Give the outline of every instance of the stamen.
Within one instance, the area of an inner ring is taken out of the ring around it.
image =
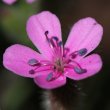
[[[78,51],[79,56],[82,56],[86,54],[87,53],[87,49],[85,48],[81,49]]]
[[[50,47],[53,48],[55,46],[53,41],[51,41],[53,40],[48,37],[49,31],[45,31],[45,33],[46,39]]]
[[[31,70],[29,70],[29,74],[34,74],[35,72],[33,69]]]
[[[45,31],[45,35],[46,35],[50,32],[47,31]]]
[[[49,31],[45,31],[45,33],[44,33],[49,44],[49,45],[51,48],[56,47],[59,39],[55,36],[54,36],[51,38],[48,37]]]
[[[44,33],[48,42],[49,42],[49,40],[48,35],[49,31],[45,31],[45,33]]]
[[[58,38],[55,36],[54,36],[51,38],[55,40],[58,41]]]
[[[49,38],[50,47],[53,47],[54,48],[58,46],[58,41],[59,39],[58,38],[54,36],[54,38],[53,36],[50,40]]]
[[[69,50],[69,48],[64,48],[63,53],[63,57],[67,57],[65,56],[68,54]]]
[[[74,71],[79,74],[86,73],[88,71],[86,69],[82,69],[77,67],[74,67]]]
[[[52,47],[56,47],[55,43],[51,37],[49,44],[50,43],[51,48]]]
[[[70,56],[72,59],[76,58],[77,56],[77,52],[73,52],[75,53],[71,53]]]
[[[46,79],[47,81],[51,81],[53,77],[53,73],[49,73]]]
[[[62,46],[63,44],[61,40],[59,43],[58,41],[58,46]]]
[[[34,59],[30,59],[28,62],[28,63],[30,66],[34,66],[38,64],[39,63],[38,60]]]
[[[63,50],[63,48],[62,44],[63,46],[62,40],[61,42],[57,36],[48,36],[49,32],[48,30],[46,31],[44,32],[46,33],[44,33],[46,37],[46,39],[50,47],[51,49],[52,47],[53,54],[55,54],[56,59],[54,63],[51,63],[47,61],[38,61],[35,59],[30,59],[28,62],[29,65],[34,66],[36,65],[37,66],[36,68],[29,71],[30,74],[38,73],[40,70],[40,72],[42,71],[53,70],[53,72],[49,73],[46,78],[46,81],[52,81],[57,78],[64,73],[65,69],[66,68],[73,69],[71,70],[75,69],[73,70],[78,74],[82,74],[87,72],[87,70],[82,68],[79,64],[80,63],[78,63],[75,61],[74,60],[78,55],[81,56],[85,55],[87,53],[87,49],[85,48],[83,48],[77,51],[75,51],[72,53],[70,53],[70,49],[68,48],[64,48]],[[44,66],[48,68],[44,69],[39,69],[37,68],[42,67]],[[41,65],[38,65],[39,64]]]

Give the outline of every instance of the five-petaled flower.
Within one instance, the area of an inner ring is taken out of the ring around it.
[[[3,0],[3,2],[9,5],[11,5],[17,1],[18,0]],[[36,1],[37,0],[26,0],[27,3],[32,3]]]
[[[66,77],[75,80],[79,80],[90,77],[91,76],[95,74],[100,70],[102,66],[102,62],[100,57],[98,54],[94,54],[87,56],[87,55],[97,47],[101,40],[103,32],[103,29],[101,25],[97,23],[95,19],[88,17],[80,20],[73,26],[68,38],[66,44],[63,46],[61,34],[61,30],[60,23],[57,17],[53,14],[47,11],[45,11],[35,15],[31,16],[28,21],[27,24],[26,28],[28,35],[30,39],[39,50],[40,53],[37,52],[25,46],[17,44],[13,45],[6,49],[6,50],[3,57],[3,63],[6,68],[15,73],[22,76],[27,77],[34,78],[35,83],[42,88],[49,89],[57,88],[58,87],[63,86],[66,82]]]

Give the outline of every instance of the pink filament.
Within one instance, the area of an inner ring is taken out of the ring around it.
[[[64,71],[65,68],[72,69],[74,69],[72,70],[79,74],[81,74],[77,72],[79,71],[84,72],[86,72],[86,69],[83,69],[74,59],[78,56],[76,55],[80,55],[77,53],[81,50],[77,51],[74,52],[69,54],[70,50],[69,48],[63,48],[62,41],[59,41],[58,37],[52,37],[50,38],[48,37],[49,31],[46,31],[45,33],[46,39],[49,45],[53,52],[55,62],[51,62],[47,60],[43,61],[39,61],[39,64],[34,66],[36,67],[33,69],[32,68],[31,75],[33,70],[33,75],[35,73],[36,73],[44,71],[51,70],[52,72],[53,73],[49,73],[47,77],[47,80],[50,81],[51,81],[57,78],[61,75],[63,75]],[[81,48],[82,53],[83,51],[86,48],[82,49]],[[75,70],[76,66],[78,71],[75,71]],[[87,54],[85,53],[87,52],[83,53],[84,54]]]

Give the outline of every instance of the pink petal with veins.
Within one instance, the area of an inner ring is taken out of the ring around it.
[[[21,76],[27,77],[31,77],[31,78],[36,76],[36,74],[31,75],[30,73],[29,75],[29,71],[32,69],[34,68],[30,66],[29,67],[28,61],[31,59],[35,59],[40,60],[44,59],[42,57],[42,55],[41,55],[28,47],[22,45],[16,44],[14,45],[13,45],[7,48],[3,56],[3,65],[9,70],[15,73],[16,74],[20,75]]]
[[[56,36],[60,39],[59,40],[63,39],[61,37],[61,30],[60,23],[57,17],[53,14],[47,11],[43,11],[45,12],[41,12],[40,14],[34,15],[30,17],[27,23],[26,29],[29,37],[30,39],[39,50],[43,55],[43,56],[48,58],[48,59],[52,57],[52,52],[51,48],[50,48],[47,40],[45,34],[46,31],[48,31],[48,37],[51,38],[52,36]]]
[[[97,23],[95,19],[89,17],[87,18],[82,19],[75,23],[75,26],[74,24],[70,33],[66,43],[65,46],[65,47],[69,47],[71,52],[74,51],[79,50],[83,48],[86,48],[87,50],[87,52],[83,57],[95,49],[99,44],[102,38],[103,33],[103,29],[101,25]]]
[[[98,73],[102,67],[102,61],[99,55],[97,54],[93,54],[91,55],[86,57],[80,60],[79,63],[80,64],[82,68],[86,69],[88,71],[85,73],[79,74],[74,72],[72,69],[66,71],[68,72],[65,73],[65,77],[66,76],[69,78],[76,80],[81,80],[92,76]]]
[[[60,77],[58,77],[58,78],[52,81],[47,81],[46,79],[47,79],[48,75],[51,71],[46,71],[42,73],[39,73],[39,75],[36,78],[34,78],[34,80],[35,82],[40,87],[45,89],[52,89],[63,86],[66,83],[66,77],[65,76],[60,76]],[[41,75],[40,75],[41,74]]]

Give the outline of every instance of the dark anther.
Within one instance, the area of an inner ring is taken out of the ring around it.
[[[34,74],[36,72],[33,70],[29,70],[29,74]]]
[[[85,48],[81,49],[78,51],[79,56],[82,56],[86,54],[87,53],[87,49]]]
[[[49,42],[52,47],[56,47],[58,42],[58,38],[56,37],[52,37],[49,41]]]
[[[48,42],[50,41],[48,37],[48,35],[49,31],[45,31],[45,35]]]
[[[47,31],[45,31],[45,35],[47,36],[49,32]]]
[[[30,66],[34,66],[38,64],[39,63],[38,60],[34,59],[30,59],[28,62],[28,63]]]
[[[76,67],[75,66],[74,71],[79,74],[86,73],[88,71],[85,69],[83,69]]]
[[[58,44],[60,46],[64,45],[63,44],[61,40]]]
[[[55,39],[53,40],[58,41],[58,38],[55,36],[53,36],[52,39]]]
[[[49,73],[46,79],[47,81],[51,81],[53,77],[53,73]]]

